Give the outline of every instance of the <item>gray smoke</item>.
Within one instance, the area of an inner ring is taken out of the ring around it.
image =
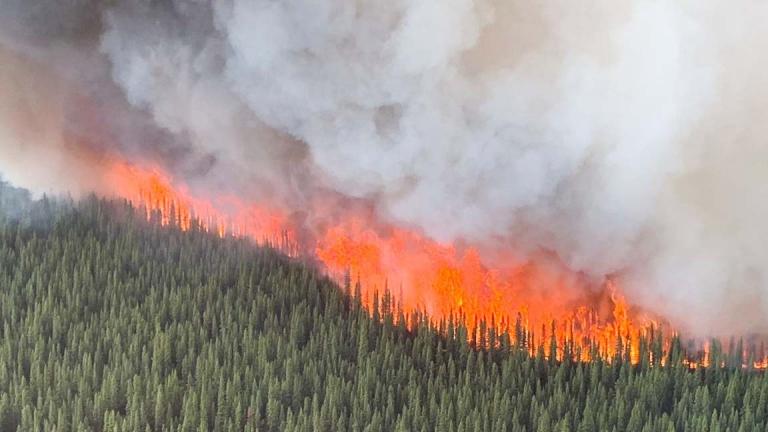
[[[202,190],[234,190],[250,199],[273,200],[300,211],[321,191],[368,202],[382,221],[415,228],[440,241],[464,241],[486,250],[553,251],[572,269],[596,276],[620,274],[631,301],[663,314],[679,326],[701,333],[768,331],[768,201],[768,84],[763,75],[768,62],[767,3],[745,0],[722,4],[714,1],[588,0],[576,3],[559,0],[396,0],[384,2],[345,0],[294,0],[40,1],[2,0],[0,71],[0,169],[18,182],[46,188],[64,180],[63,189],[94,187],[81,177],[93,172],[78,166],[60,131],[69,131],[92,147],[114,147],[125,153],[160,159]],[[90,118],[70,104],[74,89],[98,107]],[[42,163],[63,168],[44,175],[29,168]],[[52,70],[58,80],[16,70]],[[19,98],[27,101],[25,119],[17,119]],[[46,126],[24,136],[29,121]]]

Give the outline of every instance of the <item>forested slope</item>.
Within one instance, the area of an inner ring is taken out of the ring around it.
[[[534,359],[500,335],[489,334],[479,342],[492,348],[475,350],[468,342],[465,328],[444,328],[443,335],[423,323],[409,332],[393,314],[391,300],[385,295],[372,317],[332,283],[307,267],[244,240],[217,237],[194,229],[186,232],[149,223],[125,204],[90,199],[75,205],[35,204],[11,218],[0,218],[0,430],[5,431],[390,431],[756,431],[767,430],[768,380],[765,374],[724,368],[690,371],[672,359],[669,367],[632,366],[625,361],[559,364],[545,359],[542,351]]]

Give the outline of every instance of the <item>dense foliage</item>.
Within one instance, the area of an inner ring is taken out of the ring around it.
[[[724,367],[690,371],[672,358],[664,368],[645,363],[635,367],[618,358],[612,365],[599,361],[588,364],[548,361],[542,349],[533,359],[506,335],[486,334],[471,345],[463,327],[446,324],[438,331],[422,322],[409,332],[386,294],[371,315],[329,281],[302,264],[291,261],[270,248],[257,248],[243,240],[217,237],[194,229],[188,232],[148,223],[125,204],[93,200],[55,211],[49,203],[29,206],[25,216],[0,219],[0,431],[433,431],[763,431],[768,419],[768,378],[765,374]]]

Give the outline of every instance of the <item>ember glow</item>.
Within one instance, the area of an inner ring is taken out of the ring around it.
[[[469,337],[482,326],[495,328],[499,333],[508,332],[513,342],[526,347],[532,355],[543,348],[549,357],[554,347],[559,360],[568,353],[574,360],[589,361],[595,354],[608,361],[628,351],[633,364],[640,361],[640,339],[653,337],[653,332],[666,332],[663,343],[665,350],[669,348],[672,332],[668,325],[630,307],[621,292],[617,278],[608,278],[596,287],[588,287],[584,279],[551,262],[530,261],[516,265],[489,267],[475,248],[441,244],[415,232],[396,227],[372,228],[364,218],[354,215],[325,227],[313,241],[302,245],[289,215],[268,207],[242,202],[235,197],[223,197],[216,203],[195,197],[185,185],[177,183],[159,167],[145,168],[119,161],[112,163],[105,181],[113,194],[126,199],[163,225],[173,224],[187,231],[196,220],[202,229],[222,235],[246,236],[260,243],[267,242],[294,256],[304,256],[318,261],[326,272],[342,284],[348,275],[359,288],[365,305],[370,308],[374,297],[387,291],[406,316],[414,312],[425,312],[434,324],[460,319],[469,330]],[[709,350],[706,344],[685,363],[692,368],[708,366]],[[767,365],[764,355],[752,365],[760,369]]]

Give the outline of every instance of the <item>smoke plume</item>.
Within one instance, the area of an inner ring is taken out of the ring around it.
[[[299,212],[320,193],[366,202],[381,221],[416,229],[439,241],[472,243],[487,251],[513,249],[523,254],[552,251],[571,269],[595,276],[622,275],[629,300],[669,317],[676,324],[702,334],[725,330],[744,333],[768,330],[768,155],[768,83],[764,77],[768,59],[768,3],[744,0],[723,4],[715,1],[587,0],[576,3],[559,0],[396,0],[380,2],[349,0],[286,0],[47,1],[0,0],[0,170],[14,182],[41,190],[98,190],[98,164],[77,152],[116,150],[130,157],[160,161],[201,191],[235,191],[248,199],[272,201]]]

